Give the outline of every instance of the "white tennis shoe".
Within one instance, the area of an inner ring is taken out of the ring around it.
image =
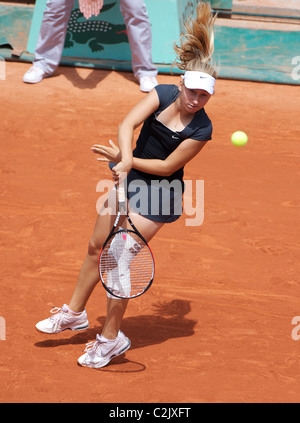
[[[86,344],[85,354],[78,358],[78,364],[81,366],[95,368],[100,368],[105,366],[114,358],[121,355],[130,348],[131,344],[130,340],[123,334],[120,330],[116,339],[111,341],[109,340],[103,340],[101,336],[97,334],[96,340]]]
[[[150,92],[154,87],[158,85],[158,82],[156,78],[152,76],[142,76],[139,81],[140,85],[140,90],[143,92]]]
[[[55,307],[50,311],[53,315],[46,319],[41,321],[36,324],[36,328],[39,332],[51,334],[55,334],[68,329],[74,331],[87,329],[89,327],[89,323],[87,319],[87,314],[85,310],[79,314],[75,314],[71,312],[68,306],[65,303],[62,308]]]
[[[41,82],[45,77],[49,76],[51,75],[48,75],[40,68],[36,66],[32,66],[24,75],[23,78],[23,82],[33,84]]]

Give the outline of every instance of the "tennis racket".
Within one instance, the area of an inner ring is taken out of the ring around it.
[[[102,248],[99,257],[99,263],[98,265],[100,278],[104,287],[108,293],[117,298],[129,299],[138,297],[147,291],[153,282],[155,265],[153,255],[147,242],[133,224],[128,214],[126,203],[124,186],[117,187],[118,201],[118,212],[113,227]],[[122,211],[126,214],[127,219],[132,229],[125,229],[118,226]]]

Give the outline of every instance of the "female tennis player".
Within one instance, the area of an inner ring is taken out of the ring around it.
[[[119,126],[118,137],[118,146],[111,142],[109,146],[97,145],[92,146],[93,152],[101,155],[100,160],[111,162],[112,174],[115,184],[120,184],[122,175],[127,175],[127,186],[147,186],[144,200],[148,205],[144,211],[133,209],[130,199],[134,196],[131,188],[127,193],[129,214],[134,224],[148,243],[165,223],[169,223],[178,219],[181,213],[176,205],[182,200],[182,190],[170,190],[171,197],[167,215],[162,204],[151,204],[153,197],[153,185],[150,181],[177,181],[183,186],[183,167],[200,152],[212,134],[212,124],[204,109],[213,93],[217,74],[211,63],[211,59],[214,47],[213,28],[215,20],[209,3],[198,3],[196,19],[187,21],[185,34],[182,34],[179,45],[174,46],[178,61],[177,66],[185,72],[177,85],[158,85],[132,109]],[[89,324],[85,308],[88,300],[99,280],[98,267],[98,259],[101,248],[111,230],[115,219],[116,211],[111,209],[111,214],[103,214],[99,213],[84,262],[73,294],[68,305],[51,310],[53,316],[36,324],[37,330],[46,333],[58,333],[64,330],[85,330]],[[100,335],[96,335],[96,341],[88,343],[85,352],[78,360],[79,365],[95,368],[99,368],[108,364],[112,358],[120,355],[130,348],[130,341],[120,330],[122,319],[128,303],[128,299],[118,299],[108,294],[107,303],[107,316]],[[132,145],[134,130],[143,123],[134,151]],[[109,201],[116,195],[115,188],[109,194]],[[122,215],[120,223],[127,227],[126,218]]]

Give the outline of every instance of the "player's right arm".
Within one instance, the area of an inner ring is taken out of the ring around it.
[[[132,151],[134,135],[134,130],[142,124],[159,106],[159,98],[157,92],[153,89],[150,93],[139,102],[127,115],[119,126],[118,131],[118,144],[119,150],[110,140],[111,147],[106,147],[102,145],[94,145],[91,150],[107,158],[101,161],[116,161],[117,165],[112,170],[114,180],[117,182],[121,174],[126,175],[131,170],[133,163],[133,158]]]
[[[132,163],[132,149],[134,134],[134,130],[142,124],[159,106],[159,98],[156,90],[152,90],[149,94],[140,101],[127,115],[119,126],[118,131],[118,143],[121,155],[121,162],[129,162],[131,169]],[[117,172],[119,168],[117,165],[116,170]]]

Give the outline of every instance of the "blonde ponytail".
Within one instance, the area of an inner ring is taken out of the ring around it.
[[[189,18],[185,24],[185,28],[186,32],[181,34],[180,39],[180,45],[174,44],[174,48],[177,58],[175,61],[179,69],[186,71],[199,71],[207,73],[216,79],[217,75],[217,70],[211,65],[211,61],[214,49],[214,35],[213,28],[217,17],[213,15],[210,4],[201,2],[197,4],[197,15],[195,19]]]

